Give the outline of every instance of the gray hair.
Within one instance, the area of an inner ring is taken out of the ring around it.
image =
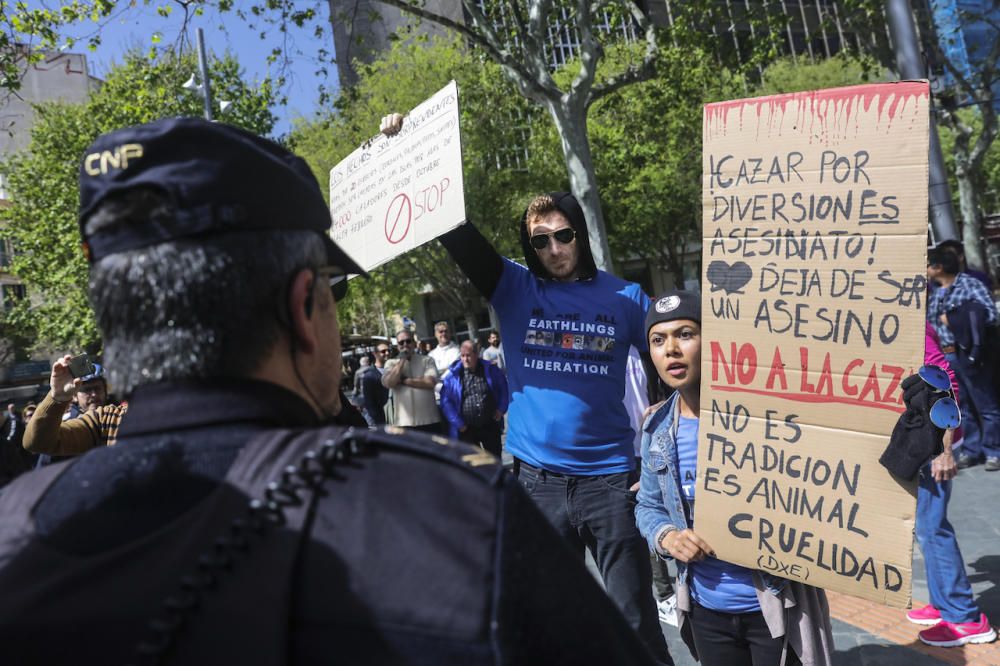
[[[89,293],[104,344],[105,365],[113,387],[127,395],[140,385],[162,381],[224,377],[247,377],[258,368],[288,325],[287,294],[292,277],[299,269],[322,266],[327,258],[321,237],[310,231],[255,231],[212,235],[197,239],[182,239],[106,256],[91,267]],[[166,198],[153,191],[135,191],[103,203],[86,222],[87,233],[123,224],[171,224],[175,209]]]

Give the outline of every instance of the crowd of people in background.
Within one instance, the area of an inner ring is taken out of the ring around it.
[[[454,341],[450,324],[442,320],[433,326],[437,345],[427,353],[410,350],[414,340],[420,339],[408,330],[398,332],[393,346],[388,339],[352,350],[351,359],[357,359],[356,370],[345,363],[344,381],[352,387],[351,402],[360,409],[371,427],[388,424],[421,429],[471,442],[474,437],[484,438],[491,443],[486,449],[499,456],[503,417],[509,398],[505,375],[503,354],[498,331],[492,330],[479,341],[468,339],[460,345]],[[406,381],[406,373],[416,373],[436,380],[432,388],[429,381]],[[407,389],[425,392],[433,390],[438,419],[434,420],[429,393],[413,393]],[[383,378],[393,368],[397,368],[384,383]],[[401,411],[396,410],[396,399],[401,400]],[[430,375],[431,361],[436,375]]]

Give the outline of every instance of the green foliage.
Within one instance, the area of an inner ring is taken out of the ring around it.
[[[298,119],[288,141],[295,151],[309,162],[320,182],[327,184],[330,169],[378,131],[379,118],[392,112],[409,110],[443,87],[452,77],[458,82],[460,90],[466,209],[468,216],[500,251],[518,256],[517,223],[530,195],[538,189],[538,180],[525,170],[511,167],[507,162],[528,139],[533,113],[494,64],[468,52],[459,40],[432,39],[397,41],[383,57],[369,65],[359,65],[359,81],[355,87],[340,94],[331,113],[310,119]],[[479,311],[477,294],[438,243],[430,243],[374,271],[373,278],[358,289],[353,288],[338,310],[344,330],[368,334],[383,334],[381,316],[408,310],[408,305],[417,292],[429,285],[459,312]]]
[[[52,50],[58,48],[62,39],[61,30],[67,26],[87,21],[98,22],[108,17],[116,5],[115,0],[63,0],[56,4],[58,8],[50,8],[41,3],[30,3],[43,6],[30,7],[28,2],[0,0],[0,89],[6,92],[15,92],[21,88],[21,77],[26,65],[38,61],[44,57],[43,50]],[[96,32],[86,43],[92,48],[101,41]],[[73,41],[68,39],[67,44],[72,46]]]
[[[683,257],[687,244],[699,241],[701,213],[701,159],[702,105],[707,102],[739,96],[742,90],[739,79],[718,68],[712,56],[704,51],[691,51],[669,48],[660,53],[655,78],[628,87],[592,106],[589,119],[589,132],[594,152],[596,169],[609,228],[609,238],[616,262],[640,258],[673,275],[676,284],[683,284]],[[613,60],[618,54],[610,53],[608,59]]]
[[[117,128],[175,115],[202,115],[201,98],[180,87],[197,65],[194,54],[158,53],[151,59],[134,51],[110,71],[107,79],[85,104],[48,103],[36,107],[37,116],[28,150],[12,156],[4,167],[9,183],[11,206],[0,213],[3,235],[12,241],[15,251],[10,270],[25,282],[30,297],[17,304],[6,321],[20,334],[36,341],[36,346],[75,350],[98,346],[98,334],[86,296],[87,266],[81,252],[77,218],[79,196],[77,182],[79,163],[84,152],[98,135]],[[270,110],[274,95],[269,81],[253,83],[242,80],[237,62],[229,56],[210,62],[211,80],[219,98],[235,102],[222,121],[266,135],[276,120]]]
[[[982,169],[970,174],[970,178],[977,190],[982,193],[982,212],[987,215],[1000,213],[1000,144],[993,142],[984,157]],[[957,199],[958,187],[955,164],[956,156],[955,150],[956,133],[949,128],[939,128],[938,132],[947,170],[950,190]],[[982,118],[974,108],[964,108],[955,112],[956,122],[969,129],[975,137],[982,132]]]
[[[858,57],[842,53],[837,56],[820,61],[814,64],[788,57],[777,60],[768,66],[764,71],[761,81],[753,94],[766,95],[848,86],[887,80],[888,73],[880,68],[869,58],[863,56]]]

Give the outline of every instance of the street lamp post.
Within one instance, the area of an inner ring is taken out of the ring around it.
[[[203,98],[205,120],[212,121],[212,106],[210,81],[204,39],[203,28],[197,28],[197,40],[198,58],[201,77],[201,90]]]
[[[947,173],[937,132],[937,128],[932,106],[930,120],[929,171],[929,214],[935,242],[959,238],[947,177]],[[912,8],[909,0],[887,0],[886,4],[887,16],[893,43],[895,48],[897,65],[901,78],[914,80],[928,77],[926,64],[922,55],[913,22]]]

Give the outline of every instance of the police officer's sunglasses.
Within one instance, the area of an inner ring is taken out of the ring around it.
[[[919,368],[918,374],[925,383],[937,393],[947,393],[947,396],[938,398],[931,407],[929,415],[932,423],[936,426],[943,429],[953,429],[958,427],[962,421],[961,412],[954,395],[950,377],[944,369],[937,365],[929,364]]]
[[[529,241],[532,247],[537,250],[541,250],[548,247],[550,236],[561,244],[568,244],[574,241],[576,236],[576,231],[568,227],[549,233],[540,233],[531,236]]]
[[[329,284],[335,301],[339,301],[347,294],[348,280],[347,276],[341,268],[331,266],[329,267],[322,267],[316,270],[317,279],[324,278],[329,280]]]

